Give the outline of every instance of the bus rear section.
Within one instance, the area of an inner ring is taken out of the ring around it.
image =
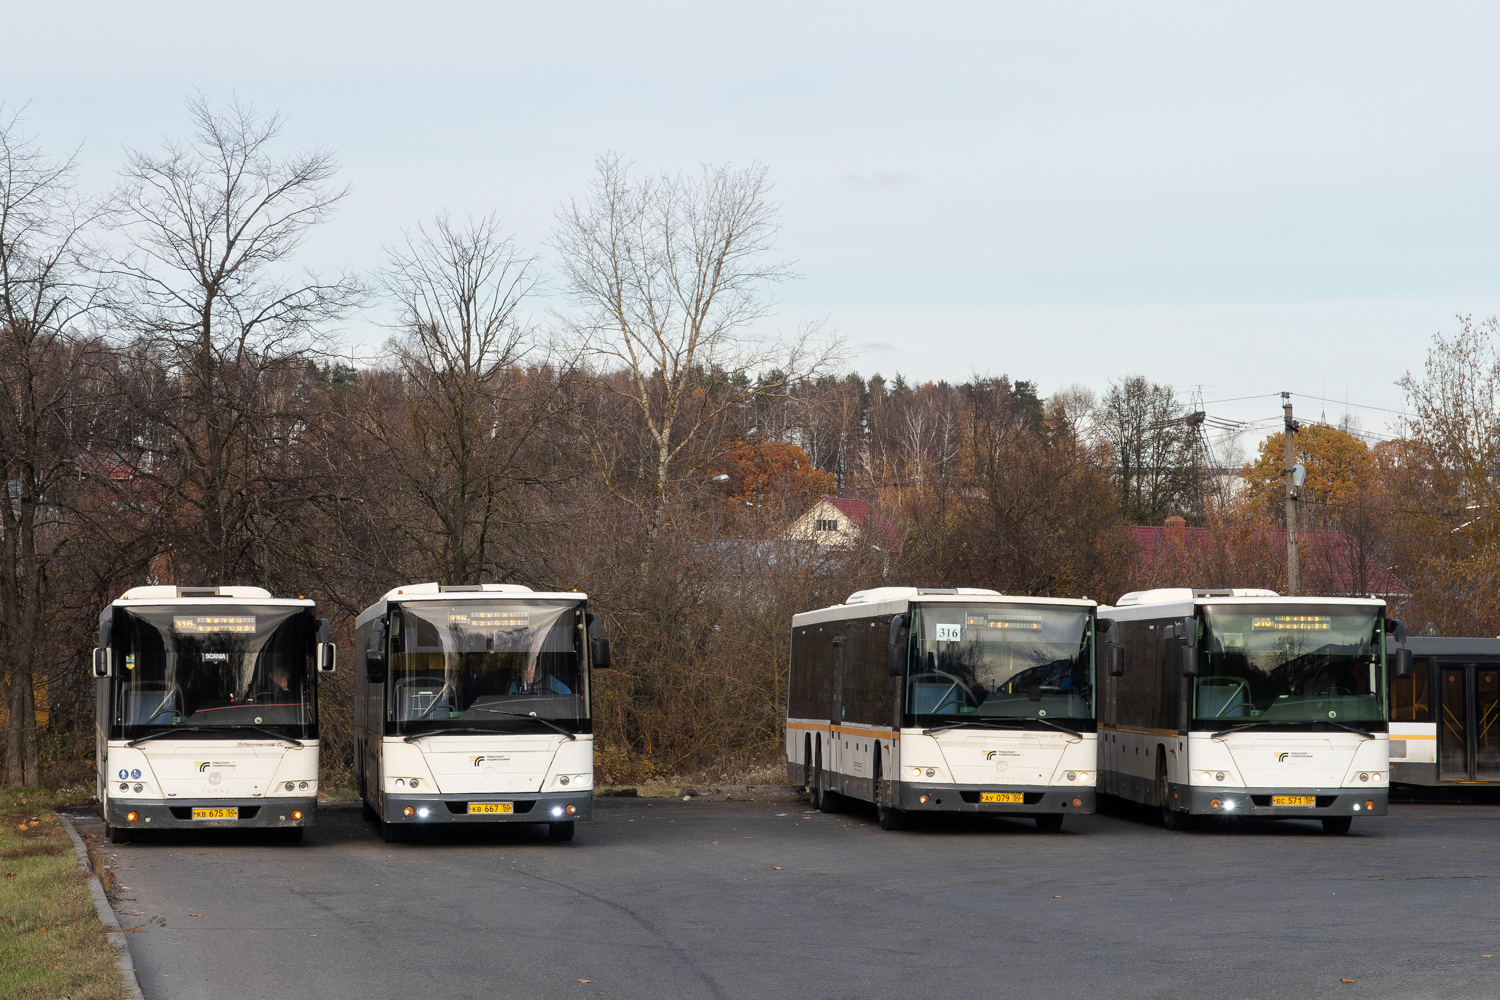
[[[1386,619],[1381,600],[1279,596],[1269,591],[1175,589],[1124,595],[1116,607],[1100,609],[1101,625],[1108,623],[1101,709],[1101,792],[1158,809],[1168,828],[1185,828],[1192,817],[1221,816],[1318,820],[1330,834],[1348,832],[1353,818],[1386,814],[1389,783],[1386,632],[1400,624]]]
[[[1408,642],[1412,665],[1407,677],[1392,676],[1390,688],[1390,754],[1392,783],[1456,790],[1500,786],[1500,638],[1413,637]],[[1388,659],[1397,652],[1397,642],[1388,639]]]
[[[363,663],[356,676],[354,712],[356,779],[367,817],[378,821],[387,840],[400,840],[421,827],[459,823],[545,823],[552,840],[572,840],[575,820],[590,818],[593,786],[593,744],[589,694],[590,670],[609,666],[609,641],[602,636],[598,616],[587,612],[587,596],[579,593],[539,593],[518,585],[445,586],[429,582],[393,589],[357,617],[355,642]]]
[[[1094,721],[1094,604],[1090,601],[1010,597],[983,588],[946,590],[891,587],[853,593],[844,604],[793,616],[786,753],[790,781],[807,787],[811,803],[829,812],[848,800],[874,803],[883,828],[900,828],[914,814],[970,814],[1032,817],[1041,829],[1057,830],[1067,814],[1093,812],[1097,749]]]
[[[314,618],[314,601],[272,598],[268,591],[252,587],[195,588],[157,586],[132,588],[105,609],[100,619],[100,644],[94,655],[99,761],[98,792],[110,842],[128,842],[137,832],[167,829],[272,829],[294,839],[315,822],[319,767],[317,676],[335,668],[336,650],[327,640],[327,621]]]

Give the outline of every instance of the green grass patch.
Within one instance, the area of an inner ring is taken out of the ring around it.
[[[0,996],[17,1000],[117,1000],[125,994],[115,966],[116,952],[104,933],[72,842],[54,812],[88,793],[51,792],[38,789],[0,789]]]

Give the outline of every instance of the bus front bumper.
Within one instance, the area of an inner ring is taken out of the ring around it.
[[[137,830],[186,829],[274,829],[305,828],[315,826],[316,797],[284,797],[195,801],[131,800],[109,799],[104,816],[106,824],[113,827]],[[220,810],[233,807],[237,812],[237,818],[208,818],[194,819],[194,810]],[[134,822],[129,819],[131,813],[137,814]],[[294,812],[299,813],[300,818],[293,818]]]
[[[1187,802],[1187,811],[1195,815],[1252,816],[1258,818],[1318,819],[1345,816],[1385,816],[1388,811],[1388,790],[1387,786],[1360,788],[1233,788],[1169,785],[1169,791]],[[1275,799],[1283,797],[1312,797],[1313,805],[1275,805]]]
[[[893,804],[900,809],[913,812],[955,812],[1002,815],[1006,814],[1027,816],[1051,813],[1070,814],[1089,814],[1095,812],[1095,788],[1091,786],[1070,787],[1060,786],[990,786],[955,784],[925,784],[902,781],[897,785]],[[1021,796],[1020,802],[985,802],[983,795],[997,793]]]
[[[531,823],[563,822],[591,818],[592,789],[574,792],[486,794],[482,795],[435,795],[385,794],[381,813],[384,821],[393,824],[424,824],[512,822]],[[470,806],[491,805],[509,803],[512,812],[470,812]]]

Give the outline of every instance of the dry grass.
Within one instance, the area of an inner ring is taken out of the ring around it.
[[[13,1000],[118,1000],[125,994],[114,964],[117,954],[105,936],[70,839],[53,810],[74,797],[36,789],[6,789],[0,792],[0,995]]]

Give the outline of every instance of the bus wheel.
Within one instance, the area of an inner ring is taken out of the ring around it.
[[[1325,835],[1343,835],[1349,833],[1352,822],[1352,817],[1345,816],[1341,817],[1330,817],[1321,820]]]
[[[574,840],[575,824],[572,820],[562,822],[553,822],[548,824],[548,832],[550,840],[558,842],[568,842]]]
[[[405,825],[382,822],[381,827],[382,838],[387,843],[400,843],[408,840],[410,831]]]
[[[108,843],[115,844],[129,844],[134,838],[134,830],[127,828],[108,826],[106,832],[106,839]]]
[[[1063,813],[1041,814],[1034,817],[1038,829],[1043,832],[1054,833],[1061,830],[1064,818]]]
[[[362,811],[362,815],[365,821],[374,821],[379,818],[378,814],[368,801],[362,799],[361,803]]]
[[[290,845],[300,844],[303,840],[304,832],[304,828],[287,828],[279,831],[279,839],[282,843]]]
[[[908,816],[904,811],[897,808],[883,805],[877,805],[877,816],[881,829],[889,831],[897,831],[906,829]]]
[[[1169,797],[1169,789],[1165,761],[1160,759],[1161,749],[1158,746],[1158,765],[1155,792],[1163,826],[1170,831],[1185,831],[1191,827],[1191,817],[1172,808]]]

